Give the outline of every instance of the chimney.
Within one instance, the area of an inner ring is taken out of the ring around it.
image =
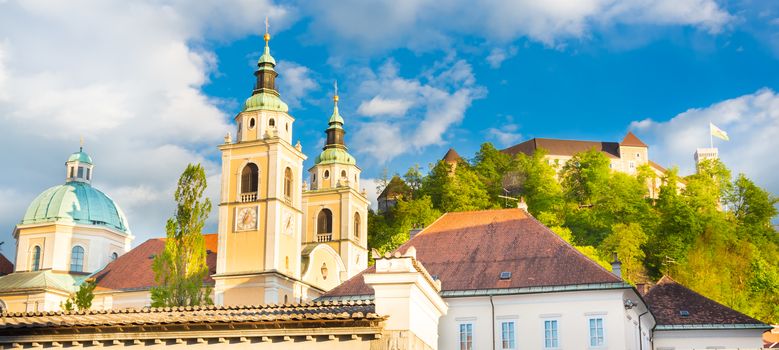
[[[621,267],[621,263],[618,258],[617,252],[613,252],[612,257],[613,255],[613,261],[611,262],[612,268],[612,273],[621,279],[622,279]]]
[[[520,197],[519,201],[518,202],[517,206],[519,209],[523,209],[524,211],[528,212],[528,206],[523,197]]]
[[[381,339],[387,348],[411,349],[422,348],[434,350],[438,350],[438,325],[440,317],[446,314],[448,307],[439,295],[441,288],[441,282],[432,278],[420,262],[416,261],[416,251],[415,247],[410,247],[402,256],[399,251],[393,254],[387,253],[382,257],[374,251],[375,267],[375,273],[366,273],[363,277],[366,284],[374,289],[375,293],[374,301],[377,314],[389,317],[384,326],[384,335]],[[424,347],[417,347],[420,343],[424,343]]]

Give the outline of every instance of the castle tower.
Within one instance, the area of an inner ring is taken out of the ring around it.
[[[291,144],[294,119],[288,112],[288,107],[281,99],[275,85],[275,60],[270,54],[269,44],[270,36],[266,30],[264,52],[259,59],[255,73],[256,84],[242,111],[234,118],[238,129],[236,139],[232,140],[229,134],[218,148],[222,153],[221,197],[219,208],[218,249],[217,274],[213,276],[215,280],[215,303],[222,305],[279,303],[306,300],[309,287],[301,282],[301,232],[302,208],[301,187],[304,156],[299,147]]]
[[[315,158],[314,166],[309,169],[310,189],[303,192],[303,203],[306,216],[303,223],[304,230],[303,243],[304,254],[313,248],[324,244],[330,248],[339,256],[343,266],[339,266],[338,280],[328,281],[324,287],[334,286],[367,268],[367,212],[369,204],[365,192],[359,190],[361,169],[357,165],[354,157],[350,155],[344,141],[344,118],[339,114],[338,105],[339,98],[336,85],[333,112],[328,123],[326,142],[322,152]]]

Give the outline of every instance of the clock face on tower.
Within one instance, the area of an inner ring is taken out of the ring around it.
[[[236,226],[237,230],[245,231],[246,230],[256,230],[257,226],[257,207],[244,207],[238,209],[236,217]]]
[[[288,235],[292,235],[294,234],[295,226],[295,219],[291,212],[287,212],[284,217],[282,224],[283,226],[283,232]]]

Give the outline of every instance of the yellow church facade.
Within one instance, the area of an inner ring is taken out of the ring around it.
[[[359,191],[360,170],[344,144],[344,121],[338,111],[336,93],[334,111],[329,122],[326,145],[308,170],[310,182],[303,180],[305,156],[299,143],[292,144],[294,119],[276,89],[275,59],[270,55],[269,42],[270,36],[265,34],[265,51],[258,61],[257,82],[242,111],[234,118],[237,128],[236,139],[228,134],[219,149],[222,153],[222,180],[220,190],[217,273],[212,277],[215,281],[215,303],[222,305],[268,304],[310,300],[319,296],[367,267],[367,212],[369,204],[364,191]]]

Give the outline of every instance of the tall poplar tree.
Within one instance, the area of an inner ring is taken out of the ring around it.
[[[158,286],[151,289],[152,306],[156,307],[167,306],[190,306],[212,304],[210,297],[211,287],[204,288],[203,281],[208,275],[208,268],[206,262],[206,251],[204,238],[201,232],[212,206],[209,198],[202,199],[204,191],[207,187],[205,171],[200,164],[195,165],[189,164],[179,179],[177,189],[174,196],[177,203],[177,208],[174,217],[169,219],[166,226],[167,236],[164,252],[154,257],[153,269]]]

